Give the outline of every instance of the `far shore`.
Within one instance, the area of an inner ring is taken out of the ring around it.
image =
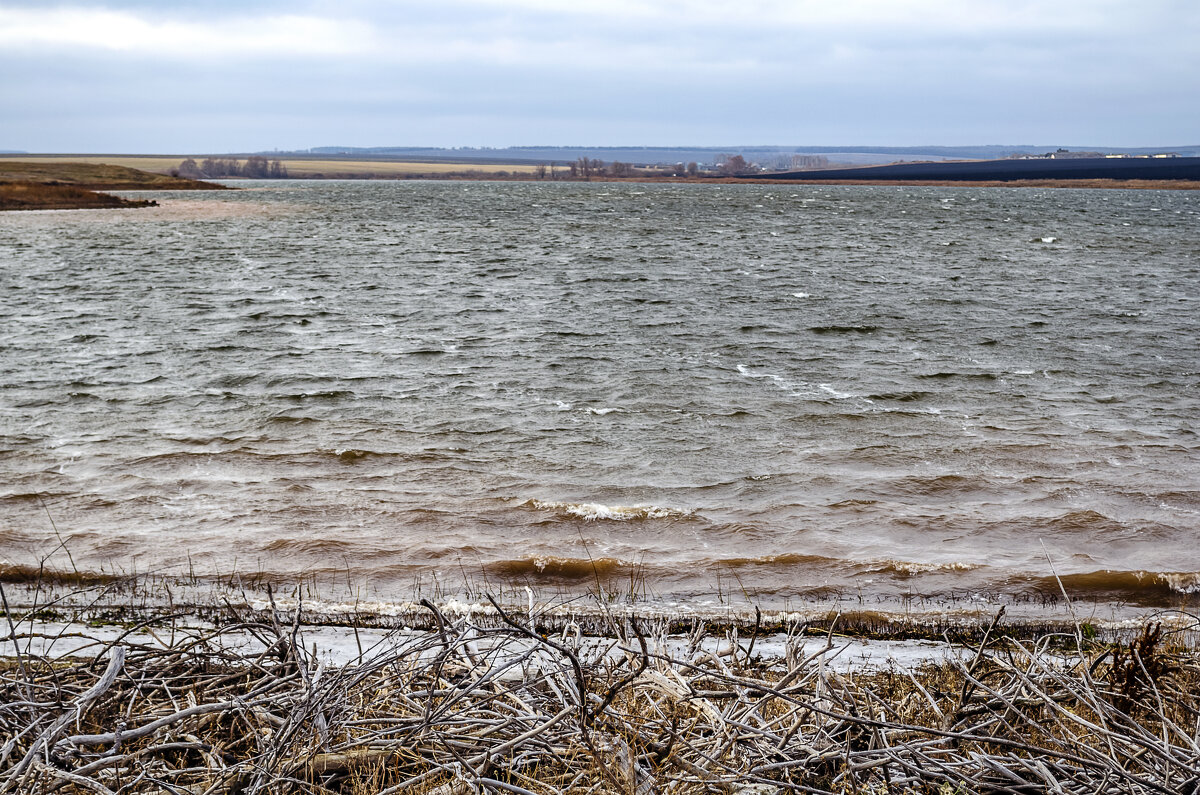
[[[158,206],[157,201],[145,199],[129,199],[113,195],[104,191],[165,190],[228,190],[225,185],[161,175],[122,166],[89,163],[20,161],[0,160],[0,210],[59,210],[136,208]]]
[[[840,186],[1058,188],[1160,190],[1200,190],[1200,180],[1179,179],[1048,178],[1003,180],[899,179],[862,179],[863,168],[846,169],[858,178],[809,178],[769,172],[728,176],[703,171],[694,175],[672,174],[663,169],[628,167],[632,173],[618,177],[607,173],[572,176],[567,166],[529,163],[425,162],[380,159],[292,158],[284,156],[280,159],[289,180],[406,180],[528,182],[540,183],[583,182],[649,184],[758,184]],[[174,177],[186,156],[125,155],[6,155],[0,165],[0,179],[62,180],[93,190],[198,190],[229,189],[229,185]],[[100,179],[99,173],[87,175],[88,170],[123,170],[123,178]],[[245,177],[221,176],[222,182],[237,184]],[[65,178],[60,175],[74,171],[84,175]],[[132,174],[140,175],[134,184]]]

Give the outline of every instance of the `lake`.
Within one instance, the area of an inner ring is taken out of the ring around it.
[[[691,606],[742,600],[780,608],[822,599],[918,609],[983,601],[1044,606],[1065,589],[1108,608],[1193,606],[1200,582],[1200,193],[1185,191],[683,184],[274,181],[223,194],[150,193],[164,206],[142,210],[9,213],[0,217],[0,561],[110,572],[317,578],[384,599],[407,598],[419,582],[448,593],[524,585],[561,594],[595,591]]]

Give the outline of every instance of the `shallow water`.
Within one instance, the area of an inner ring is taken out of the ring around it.
[[[830,595],[872,600],[1053,599],[1056,572],[1075,596],[1146,605],[1188,604],[1200,586],[1200,352],[1200,195],[1193,192],[808,186],[361,182],[283,182],[233,194],[152,194],[165,206],[146,210],[12,213],[0,217],[0,562],[35,564],[65,540],[52,562],[103,571],[312,574],[399,598],[418,580],[481,590],[504,582],[688,600],[715,593],[771,605]]]

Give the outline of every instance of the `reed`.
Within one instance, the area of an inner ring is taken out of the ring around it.
[[[226,795],[257,793],[611,793],[790,792],[823,793],[1195,793],[1200,782],[1200,658],[1190,636],[1149,625],[1132,642],[1091,646],[1082,634],[1023,642],[1003,633],[997,617],[972,655],[915,670],[839,673],[828,661],[838,648],[832,632],[821,650],[805,655],[798,633],[780,660],[766,661],[754,655],[756,633],[729,629],[715,653],[700,626],[682,643],[667,644],[664,625],[614,618],[610,638],[590,638],[569,625],[554,634],[539,631],[538,607],[518,613],[493,602],[488,621],[449,615],[424,600],[433,630],[396,630],[343,666],[327,666],[305,644],[300,609],[281,610],[272,597],[270,610],[233,616],[218,628],[185,628],[170,614],[130,627],[113,641],[94,641],[87,657],[38,654],[48,640],[32,615],[7,610],[6,640],[18,652],[0,665],[0,793],[175,793]],[[151,631],[159,644],[135,643],[134,629]],[[75,625],[69,631],[86,639],[88,628]]]

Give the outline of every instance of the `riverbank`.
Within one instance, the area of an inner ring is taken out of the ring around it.
[[[350,629],[342,656],[331,657],[325,637],[304,622],[301,603],[267,594],[263,604],[224,603],[221,621],[197,622],[178,606],[121,626],[97,621],[51,625],[43,619],[66,602],[59,596],[24,611],[7,603],[0,722],[9,740],[0,759],[0,792],[79,792],[298,793],[637,792],[848,793],[889,792],[1184,792],[1198,779],[1200,754],[1186,729],[1200,704],[1200,666],[1194,619],[1144,625],[1125,642],[1106,643],[1075,631],[1024,641],[1009,634],[1003,614],[991,617],[974,645],[946,645],[898,664],[846,665],[856,648],[833,630],[817,636],[798,626],[780,636],[764,637],[760,630],[695,628],[675,635],[660,621],[607,611],[608,632],[592,636],[570,621],[546,632],[550,605],[502,606],[489,600],[468,610],[423,601],[430,628]],[[104,589],[75,595],[96,604]]]

